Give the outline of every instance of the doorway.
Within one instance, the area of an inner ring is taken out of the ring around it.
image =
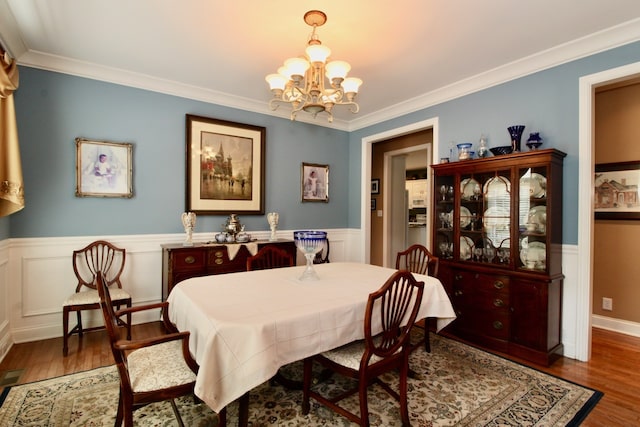
[[[363,138],[361,145],[361,168],[362,172],[361,195],[361,224],[362,228],[361,241],[361,246],[362,250],[361,257],[362,262],[371,263],[371,241],[372,237],[371,228],[372,218],[384,218],[384,209],[373,209],[372,200],[380,198],[375,195],[372,198],[371,189],[371,182],[372,178],[380,179],[380,177],[372,176],[372,153],[374,144],[379,142],[429,129],[432,131],[432,141],[431,145],[432,149],[431,158],[438,158],[438,133],[438,118],[436,117],[409,125],[393,129]],[[433,220],[427,215],[427,228]],[[380,264],[382,264],[382,259],[380,256]]]
[[[593,281],[593,239],[594,227],[592,197],[594,181],[594,113],[595,91],[598,87],[640,76],[640,62],[579,78],[579,157],[578,184],[579,188],[578,203],[578,238],[577,275],[574,304],[576,308],[575,349],[575,358],[581,361],[588,361],[591,356],[591,333]]]
[[[431,162],[432,142],[384,152],[384,164],[382,193],[384,197],[383,206],[388,206],[387,214],[383,215],[382,242],[382,265],[386,267],[394,267],[397,252],[405,249],[413,243],[419,243],[430,249],[430,230],[428,216],[431,197],[431,192],[428,179],[428,173]],[[425,187],[424,193],[420,195],[420,202],[413,191],[412,184],[424,183]],[[409,174],[415,174],[424,179],[409,180]],[[372,234],[377,230],[372,226]]]

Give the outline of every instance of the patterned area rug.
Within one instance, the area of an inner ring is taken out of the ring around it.
[[[412,427],[445,426],[575,426],[581,422],[602,396],[600,392],[565,381],[446,338],[431,334],[431,353],[420,350],[413,352],[410,365],[418,377],[409,380],[409,408]],[[114,365],[80,373],[13,387],[5,390],[0,398],[0,426],[113,426],[118,398],[118,375]],[[301,414],[301,392],[267,382],[250,393],[249,419],[252,426],[350,426],[350,421],[312,402],[312,409],[306,417]],[[376,385],[368,390],[371,426],[401,426],[396,402]],[[169,403],[158,403],[136,410],[134,421],[139,426],[177,426]],[[195,404],[192,397],[177,402],[186,426],[217,426],[217,417],[205,404]],[[324,392],[350,386],[337,376],[317,385]],[[298,362],[283,368],[283,374],[300,379],[302,363]],[[228,408],[228,426],[237,426],[237,403]],[[395,375],[390,375],[384,379],[396,387]],[[357,397],[349,402],[353,409],[357,408]]]

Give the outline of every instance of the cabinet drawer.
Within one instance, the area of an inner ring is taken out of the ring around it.
[[[490,337],[504,340],[508,340],[510,336],[510,316],[508,310],[478,310],[473,316],[477,333]]]
[[[177,251],[174,251],[172,257],[172,262],[174,271],[183,271],[187,270],[200,269],[204,268],[205,264],[205,252],[198,250],[181,250]]]

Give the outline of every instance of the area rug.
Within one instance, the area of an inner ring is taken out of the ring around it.
[[[412,427],[445,426],[577,426],[602,397],[602,393],[546,374],[449,339],[431,333],[431,354],[421,349],[412,354],[410,365],[417,375],[409,381],[409,408]],[[118,398],[118,375],[114,366],[8,388],[0,397],[0,426],[113,426]],[[349,421],[312,401],[311,412],[305,416],[301,413],[301,392],[267,382],[250,392],[249,421],[251,426],[350,426]],[[369,389],[370,425],[390,427],[401,426],[397,404],[378,385]],[[186,426],[217,426],[217,416],[204,403],[196,404],[191,396],[177,402]],[[160,403],[147,406],[136,411],[134,421],[137,426],[177,426],[170,404]],[[326,393],[350,386],[344,380],[334,377],[315,385]],[[302,364],[298,362],[283,368],[283,374],[300,379]],[[237,426],[238,406],[234,403],[228,407],[228,426]],[[384,379],[396,387],[396,375],[390,374]],[[355,398],[347,403],[355,410],[358,404]]]

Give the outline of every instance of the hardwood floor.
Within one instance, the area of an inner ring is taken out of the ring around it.
[[[587,363],[561,358],[550,367],[531,366],[570,381],[602,391],[604,396],[582,424],[584,426],[633,426],[640,425],[640,349],[640,338],[629,336],[593,328],[592,359]],[[25,369],[17,383],[25,383],[82,371],[113,364],[112,356],[104,330],[85,334],[82,344],[82,349],[78,352],[78,341],[76,337],[71,338],[68,357],[62,357],[62,338],[34,342],[14,345],[0,365],[0,376],[5,371]],[[142,337],[158,334],[163,330],[159,322],[133,326],[134,337]]]

